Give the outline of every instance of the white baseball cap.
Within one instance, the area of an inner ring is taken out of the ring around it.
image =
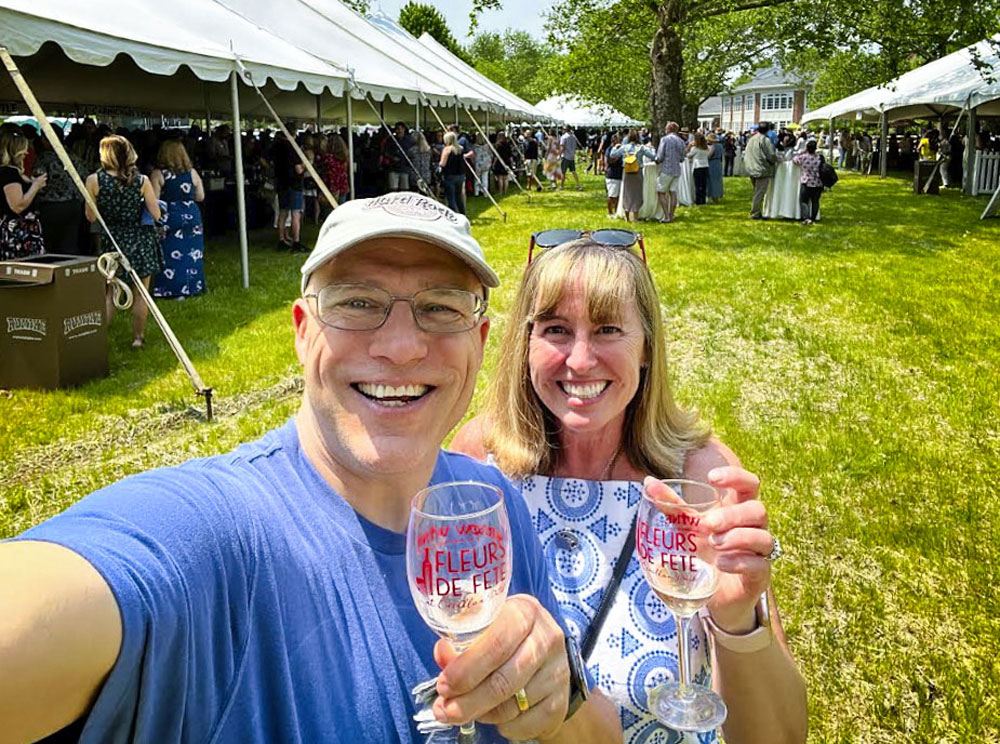
[[[328,216],[321,229],[314,249],[302,266],[302,291],[304,292],[310,276],[318,268],[347,249],[370,239],[384,237],[398,237],[418,239],[441,247],[466,262],[486,287],[497,287],[500,279],[487,262],[481,247],[471,235],[470,224],[465,216],[458,214],[436,201],[415,192],[395,192],[374,198],[349,201],[338,207]]]

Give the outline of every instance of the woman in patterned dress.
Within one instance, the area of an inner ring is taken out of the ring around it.
[[[99,149],[101,169],[88,177],[85,184],[105,221],[112,236],[147,289],[150,285],[151,278],[162,270],[164,265],[160,243],[152,226],[142,224],[143,205],[156,222],[161,218],[159,205],[149,179],[139,174],[136,166],[137,155],[130,142],[122,136],[110,135],[101,140]],[[138,349],[144,346],[144,330],[149,308],[137,292],[132,303],[132,347]],[[107,296],[107,318],[109,323],[115,311],[110,285]],[[97,216],[87,204],[86,215],[88,220],[95,223]]]
[[[543,252],[527,268],[510,316],[485,412],[460,430],[450,446],[480,459],[490,458],[510,477],[519,479],[547,558],[550,580],[572,635],[585,637],[633,523],[645,477],[679,477],[711,483],[727,493],[712,530],[719,552],[720,583],[703,616],[692,621],[690,654],[695,683],[712,684],[730,709],[723,731],[728,744],[806,741],[805,685],[789,653],[771,590],[771,562],[777,555],[776,542],[766,529],[766,509],[756,498],[759,482],[723,443],[712,437],[696,413],[682,410],[673,400],[668,382],[660,304],[649,269],[633,251],[581,239]],[[695,734],[665,730],[649,711],[648,691],[663,679],[677,679],[676,632],[672,615],[648,586],[633,555],[586,663],[597,685],[619,708],[626,742],[704,744],[717,741],[716,732]]]
[[[159,168],[153,170],[149,176],[156,198],[166,203],[167,221],[162,240],[165,267],[156,277],[153,287],[154,297],[183,298],[200,294],[206,290],[204,270],[204,240],[202,219],[198,203],[204,201],[205,195],[203,183],[197,171],[193,167],[181,139],[173,139],[162,142],[157,157]]]

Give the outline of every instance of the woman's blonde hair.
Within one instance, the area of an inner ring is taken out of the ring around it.
[[[173,173],[184,173],[192,170],[192,164],[188,154],[181,140],[177,139],[171,139],[163,142],[159,149],[157,159],[160,168],[167,170]]]
[[[107,171],[114,170],[117,174],[117,181],[124,186],[131,185],[137,174],[137,155],[131,143],[125,138],[119,135],[110,135],[101,139],[99,147],[101,167]]]
[[[514,478],[553,473],[559,461],[558,420],[546,409],[532,386],[529,367],[529,344],[534,322],[553,313],[570,287],[580,281],[591,320],[596,324],[621,321],[628,304],[634,302],[642,325],[644,338],[643,358],[638,390],[626,407],[622,449],[631,464],[641,472],[660,477],[678,477],[682,473],[685,454],[706,444],[710,429],[700,421],[697,411],[684,411],[674,401],[668,379],[665,344],[659,300],[651,274],[638,256],[629,249],[601,245],[586,237],[548,250],[537,257],[526,269],[506,326],[501,354],[488,392],[484,445],[504,472]]]
[[[422,131],[417,130],[415,134],[415,142],[418,152],[422,153],[431,151],[431,147]]]
[[[30,148],[30,144],[27,138],[21,132],[11,131],[4,131],[0,139],[0,166],[12,166],[23,172],[23,162],[26,154]]]
[[[443,140],[445,148],[453,148],[458,154],[462,154],[458,144],[458,136],[453,132],[449,131],[445,132]]]

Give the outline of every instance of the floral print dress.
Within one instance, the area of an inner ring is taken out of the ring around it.
[[[126,256],[139,277],[154,276],[163,269],[164,263],[160,244],[153,227],[140,224],[144,202],[141,189],[144,176],[137,176],[131,185],[125,186],[119,183],[118,179],[101,170],[97,172],[99,188],[97,200],[97,207],[104,219],[112,236]],[[103,250],[114,250],[110,243],[103,246]]]

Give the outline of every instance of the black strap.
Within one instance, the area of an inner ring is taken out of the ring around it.
[[[613,602],[635,547],[637,511],[618,558],[611,580],[606,588],[596,614],[588,629],[581,646],[581,654],[584,660],[588,660],[610,608]]]

